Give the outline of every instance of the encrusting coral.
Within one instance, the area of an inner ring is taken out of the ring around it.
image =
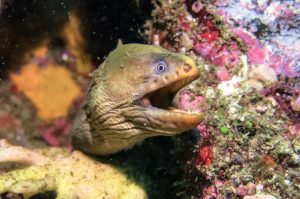
[[[143,199],[147,198],[145,191],[131,179],[117,169],[110,165],[97,162],[78,151],[73,151],[71,154],[64,149],[56,148],[50,148],[44,151],[34,151],[21,147],[13,146],[9,144],[4,140],[0,140],[0,163],[5,163],[9,162],[26,164],[30,166],[24,168],[11,171],[0,175],[0,194],[10,192],[12,193],[23,194],[24,198],[28,198],[38,193],[50,191],[56,191],[58,199],[63,198],[82,198],[97,199],[101,198],[110,199]]]
[[[22,68],[20,74],[12,74],[11,77],[12,82],[15,84],[20,91],[24,92],[25,96],[28,97],[37,108],[38,112],[38,116],[43,120],[51,120],[59,117],[63,117],[67,115],[69,106],[80,94],[80,88],[77,84],[73,79],[71,73],[65,68],[58,65],[49,65],[48,67],[42,68],[35,64],[29,63]]]

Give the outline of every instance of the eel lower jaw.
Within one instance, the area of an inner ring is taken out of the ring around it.
[[[184,111],[179,109],[173,108],[169,110],[160,109],[155,107],[149,107],[146,112],[147,116],[153,119],[150,121],[153,121],[156,125],[165,130],[172,132],[178,132],[178,133],[186,131],[196,127],[203,121],[204,117],[202,113],[189,111]]]

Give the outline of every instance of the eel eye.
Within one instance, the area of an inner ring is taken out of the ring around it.
[[[166,71],[167,70],[167,66],[165,62],[162,61],[160,62],[156,65],[156,73],[162,73]]]

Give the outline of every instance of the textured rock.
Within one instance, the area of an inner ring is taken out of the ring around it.
[[[96,161],[90,158],[79,151],[75,151],[70,154],[62,149],[50,148],[42,152],[36,152],[20,147],[11,146],[2,140],[0,143],[0,162],[9,162],[26,163],[32,166],[6,173],[0,174],[0,194],[9,192],[13,193],[22,194],[26,199],[38,193],[49,191],[56,191],[58,198],[66,198],[97,199],[101,198],[112,199],[144,199],[148,197],[145,192],[134,180],[130,179],[121,171],[108,164],[104,164]]]

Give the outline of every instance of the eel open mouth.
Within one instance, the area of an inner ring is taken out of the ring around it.
[[[179,90],[194,80],[194,78],[184,78],[186,79],[179,80],[164,87],[158,89],[147,94],[141,98],[137,100],[136,101],[136,105],[137,104],[144,107],[155,107],[161,109],[167,110],[174,111],[176,110],[176,106],[175,108],[172,103],[175,96]]]
[[[166,85],[151,92],[136,100],[135,104],[146,108],[148,114],[150,114],[152,118],[155,118],[163,123],[168,123],[169,124],[167,129],[173,130],[176,129],[181,131],[185,131],[195,127],[203,120],[203,114],[198,112],[189,111],[181,110],[176,107],[176,103],[173,103],[173,100],[179,90],[187,85],[197,78],[199,76],[189,76],[191,77],[186,77]]]

